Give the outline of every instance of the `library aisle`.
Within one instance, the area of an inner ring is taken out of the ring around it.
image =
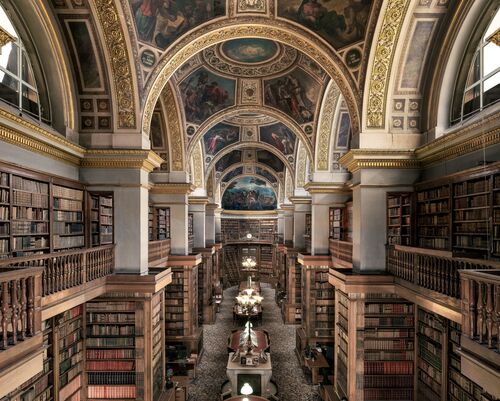
[[[260,328],[266,329],[269,333],[271,345],[271,353],[273,364],[273,379],[278,386],[279,391],[278,396],[281,401],[321,401],[318,390],[307,381],[294,353],[295,343],[295,331],[297,326],[291,325],[284,325],[281,316],[279,309],[274,300],[274,290],[267,284],[262,284],[263,306],[263,324]],[[232,309],[237,291],[237,287],[232,287],[224,291],[224,298],[220,312],[214,325],[204,325],[204,345],[205,351],[198,369],[196,378],[189,387],[189,401],[216,401],[220,399],[220,390],[222,383],[226,380],[227,350],[227,339],[232,329],[237,328],[232,322]]]

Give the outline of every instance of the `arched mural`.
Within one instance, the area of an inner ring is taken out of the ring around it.
[[[222,201],[222,208],[228,210],[273,210],[277,208],[277,200],[275,190],[266,181],[255,177],[246,176],[237,179],[230,183],[223,194]]]

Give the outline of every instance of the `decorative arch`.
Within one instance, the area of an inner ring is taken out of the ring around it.
[[[241,163],[237,163],[232,165],[228,168],[222,172],[220,174],[220,179],[215,179],[216,183],[220,183],[223,178],[226,175],[237,168],[241,167],[250,166],[255,167],[255,168],[259,167],[265,170],[271,174],[275,178],[277,182],[284,185],[284,181],[275,171],[264,164],[256,162],[248,163],[243,162]],[[211,174],[215,171],[211,169],[210,174]]]
[[[308,157],[306,152],[304,148],[300,142],[299,147],[297,152],[296,175],[295,188],[303,188],[306,182],[306,169]]]
[[[177,69],[186,61],[205,48],[223,41],[230,39],[249,37],[264,38],[272,37],[278,41],[291,46],[300,48],[308,56],[325,70],[331,78],[337,82],[346,100],[353,122],[353,131],[358,132],[360,116],[359,109],[361,99],[356,84],[337,54],[325,44],[317,40],[316,36],[302,28],[281,20],[273,20],[272,27],[267,18],[257,17],[243,17],[238,19],[241,24],[235,25],[233,20],[224,20],[218,25],[216,30],[209,26],[203,26],[188,34],[169,49],[158,64],[151,76],[146,89],[147,97],[144,110],[142,123],[143,131],[148,132],[155,103],[163,88]]]
[[[170,171],[184,171],[186,167],[185,163],[185,138],[183,133],[181,121],[182,121],[181,113],[175,96],[174,95],[173,89],[169,83],[163,89],[161,96],[161,102],[164,113],[167,126],[167,131],[170,156]]]
[[[191,156],[192,170],[192,181],[196,188],[204,188],[205,184],[204,173],[203,157],[202,153],[201,144],[201,142],[194,150]]]

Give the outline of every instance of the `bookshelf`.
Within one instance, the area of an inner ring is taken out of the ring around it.
[[[188,253],[192,253],[194,245],[194,217],[193,213],[188,213]]]
[[[162,290],[154,295],[152,299],[152,355],[153,359],[152,363],[153,375],[152,382],[153,380],[153,399],[157,400],[160,396],[165,386],[165,358],[164,349],[165,339],[164,310],[164,291]]]
[[[329,210],[329,238],[340,240],[344,240],[344,215],[345,213],[344,208],[338,207],[330,207]]]
[[[15,257],[24,256],[40,253],[46,253],[50,252],[50,220],[49,183],[35,180],[12,174],[10,177],[11,187],[10,200],[11,198],[11,223],[10,227],[11,235],[10,239],[11,245],[11,256]]]
[[[353,231],[353,205],[352,201],[346,203],[344,222],[345,227],[344,228],[345,236],[344,240],[350,242],[354,241],[353,240],[352,229]]]
[[[67,311],[55,318],[57,322],[56,333],[56,337],[58,344],[58,374],[57,378],[58,386],[58,400],[63,401],[67,400],[76,401],[81,400],[81,393],[83,382],[84,360],[84,354],[83,333],[84,329],[83,318],[84,305],[80,305]]]
[[[160,240],[170,239],[170,208],[166,207],[157,207],[149,206],[148,215],[148,229],[149,241],[153,241]]]
[[[90,243],[92,247],[110,244],[112,244],[114,240],[113,231],[114,221],[113,214],[114,216],[113,205],[113,195],[110,193],[89,192],[90,216]]]
[[[412,232],[411,228],[412,214],[412,193],[387,193],[387,244],[392,245],[401,245],[410,246],[412,243]]]
[[[311,252],[312,231],[312,214],[308,213],[306,214],[305,215],[305,228],[304,232],[305,246],[306,252],[309,253]]]
[[[10,253],[10,212],[10,175],[4,172],[0,172],[0,259],[9,257]]]
[[[340,396],[347,397],[348,395],[348,387],[349,355],[349,302],[348,295],[340,290],[336,289],[336,325],[335,329],[336,333],[335,337],[336,341],[337,358],[335,367],[336,371],[335,376],[337,390]]]
[[[271,245],[260,245],[260,254],[259,273],[261,280],[268,281],[273,278],[275,273],[274,269],[273,246]]]
[[[445,250],[450,250],[450,224],[451,226],[450,211],[451,202],[450,195],[450,185],[448,183],[439,186],[435,186],[417,191],[417,243],[418,247]]]
[[[132,300],[98,298],[86,304],[86,338],[85,342],[87,387],[87,400],[97,400],[107,398],[126,400],[140,398],[137,389],[137,379],[136,374],[138,351],[138,345],[136,339],[141,333],[136,332],[136,302]]]
[[[445,387],[444,372],[445,363],[443,363],[443,358],[445,350],[442,345],[446,343],[446,323],[445,319],[433,313],[428,312],[419,307],[417,317],[417,386],[417,399],[424,401],[438,401],[445,397],[444,391]]]
[[[148,239],[149,241],[153,241],[155,240],[154,231],[154,207],[150,206],[148,208]]]
[[[402,299],[396,298],[388,294],[366,294],[363,314],[364,318],[364,330],[358,333],[358,344],[363,344],[364,361],[363,368],[363,397],[364,401],[379,400],[405,401],[414,399],[414,320],[414,305]]]
[[[251,241],[267,242],[272,243],[274,242],[274,235],[277,231],[277,219],[262,219],[258,220],[254,219],[234,219],[224,218],[221,222],[221,228],[223,241],[227,242],[236,241],[248,241],[247,234],[251,234],[252,236]]]
[[[75,248],[80,248],[85,246],[84,215],[84,190],[71,188],[58,185],[52,185],[53,205],[53,246],[54,250],[65,250]]]
[[[493,178],[493,197],[492,228],[492,246],[491,250],[493,258],[500,258],[500,174],[496,174]]]

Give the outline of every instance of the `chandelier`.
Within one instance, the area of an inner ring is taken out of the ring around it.
[[[242,261],[242,265],[245,270],[255,270],[256,264],[257,264],[256,262],[253,258],[249,257],[248,257]]]

